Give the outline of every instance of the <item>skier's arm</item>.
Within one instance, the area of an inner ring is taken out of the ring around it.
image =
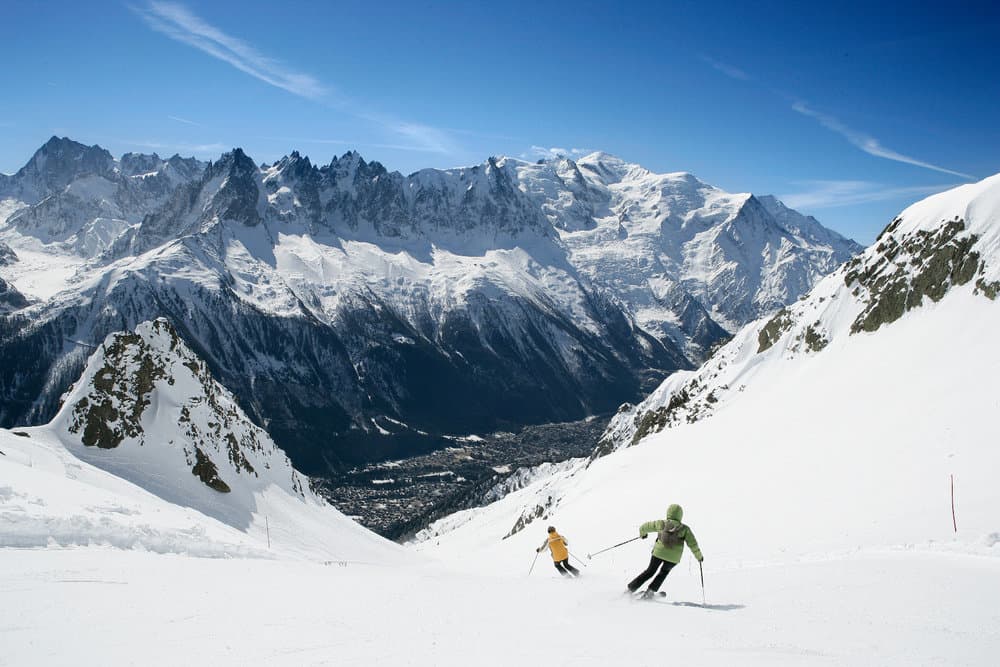
[[[544,549],[548,544],[548,539],[546,538],[542,543],[535,551],[539,553],[544,550]]]
[[[644,539],[648,533],[657,532],[663,528],[663,520],[655,520],[653,521],[647,522],[641,525],[639,529],[640,537]]]
[[[696,559],[700,562],[704,559],[696,539],[690,527],[687,527],[686,531],[685,540],[686,543]]]

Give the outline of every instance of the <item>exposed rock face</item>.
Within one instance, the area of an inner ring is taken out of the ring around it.
[[[13,264],[18,261],[16,253],[5,243],[0,243],[0,266],[8,266]]]
[[[244,495],[273,483],[304,498],[307,491],[305,481],[291,466],[290,462],[263,429],[254,425],[228,392],[213,377],[206,364],[193,353],[165,318],[140,324],[134,332],[112,333],[92,356],[53,424],[68,445],[89,461],[163,495],[173,497],[199,484],[204,488],[182,504],[212,506],[211,494],[239,491]],[[164,480],[162,489],[156,483],[158,476]],[[105,454],[99,450],[115,450]]]
[[[902,317],[905,312],[921,305],[925,296],[938,302],[952,286],[963,285],[978,277],[983,293],[996,295],[995,283],[986,283],[982,277],[986,266],[979,252],[973,249],[979,240],[977,234],[961,234],[966,228],[965,222],[956,216],[953,220],[945,222],[935,230],[919,229],[897,236],[893,233],[903,220],[899,217],[887,227],[876,242],[877,255],[859,257],[849,263],[844,281],[867,305],[852,326],[852,332],[873,331]]]
[[[17,289],[1,278],[0,279],[0,315],[23,308],[27,306],[29,302]]]

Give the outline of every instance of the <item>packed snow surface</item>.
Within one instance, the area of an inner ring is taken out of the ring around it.
[[[7,550],[0,554],[2,665],[104,664],[327,665],[611,665],[658,665],[667,646],[672,660],[701,665],[992,665],[998,652],[1000,578],[994,561],[959,555],[943,557],[904,553],[854,555],[840,560],[706,572],[707,605],[702,609],[696,574],[682,564],[671,576],[672,603],[631,602],[617,592],[620,578],[592,571],[578,582],[560,581],[551,567],[540,562],[530,578],[526,576],[530,558],[517,570],[501,571],[484,564],[479,573],[458,574],[434,565],[330,564],[254,559],[217,560],[97,548],[31,551]]]

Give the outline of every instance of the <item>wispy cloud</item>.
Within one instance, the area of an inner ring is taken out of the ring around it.
[[[259,137],[271,141],[279,141],[292,146],[313,145],[330,145],[343,146],[351,148],[374,148],[415,152],[428,152],[427,147],[423,145],[379,142],[372,142],[361,140],[353,140],[326,138],[315,138],[265,137]]]
[[[714,59],[706,54],[699,54],[702,60],[713,68],[731,78],[743,81],[749,81],[752,77],[740,68],[731,65]]]
[[[866,133],[849,127],[836,117],[818,111],[791,96],[792,108],[795,112],[817,120],[822,126],[839,134],[848,140],[851,144],[870,155],[935,171],[975,181],[975,176],[943,167],[900,153],[882,145],[879,140]],[[731,78],[743,81],[750,81],[754,79],[743,70],[730,64],[719,61],[705,54],[699,54],[700,58],[710,66]],[[789,96],[773,90],[771,91],[783,98]]]
[[[228,34],[204,21],[182,5],[168,2],[150,2],[146,7],[131,7],[150,28],[170,38],[198,49],[242,71],[271,85],[305,98],[316,99],[324,97],[329,91],[313,76],[290,68],[282,63],[261,53],[255,48],[242,40]]]
[[[899,153],[884,146],[875,138],[863,132],[855,130],[847,126],[835,117],[817,111],[800,102],[795,102],[791,107],[796,112],[816,120],[823,126],[845,137],[852,145],[873,156],[908,164],[939,172],[974,180],[974,176],[939,166]]]
[[[399,135],[409,140],[419,147],[428,152],[450,154],[456,152],[456,147],[453,141],[446,132],[433,127],[417,123],[401,121],[383,123],[389,128]]]
[[[120,143],[135,147],[160,151],[173,151],[179,153],[204,156],[206,155],[215,156],[230,149],[232,147],[222,143],[206,143],[202,144],[180,143],[163,142],[157,141],[144,140],[140,141],[123,141]]]
[[[921,186],[889,186],[874,182],[846,180],[812,180],[799,183],[806,189],[778,196],[788,207],[809,210],[832,208],[883,201],[923,197],[956,187],[957,184],[948,184]]]
[[[542,147],[543,146],[532,145],[529,151],[520,156],[524,159],[533,158],[552,159],[556,159],[568,157],[575,157],[588,154],[593,151],[588,149],[578,148]]]
[[[260,52],[257,48],[205,21],[181,4],[154,0],[141,7],[130,7],[152,29],[231,65],[237,69],[271,85],[301,97],[325,104],[341,112],[375,125],[402,141],[377,144],[353,143],[393,149],[445,154],[454,154],[460,151],[450,131],[398,118],[393,115],[376,111],[342,96],[331,101],[332,89],[310,74],[298,71]],[[199,126],[196,122],[175,116],[167,116],[173,121]]]
[[[172,115],[168,115],[167,118],[176,122],[184,124],[199,127],[203,126],[199,123],[191,120],[176,116]]]

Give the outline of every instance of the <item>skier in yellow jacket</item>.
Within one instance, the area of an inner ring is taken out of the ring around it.
[[[548,526],[548,536],[544,542],[535,551],[539,553],[548,547],[551,552],[555,568],[564,576],[580,577],[580,572],[569,563],[568,541],[562,536],[558,534],[553,526]]]

